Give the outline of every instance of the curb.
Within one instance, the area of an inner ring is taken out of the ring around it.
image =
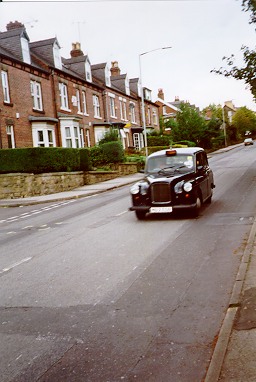
[[[246,247],[245,247],[235,282],[227,311],[219,333],[218,339],[215,348],[205,377],[204,382],[218,382],[221,372],[229,341],[232,331],[235,318],[240,302],[241,294],[249,264],[253,248],[256,235],[256,219],[255,219],[251,228]]]

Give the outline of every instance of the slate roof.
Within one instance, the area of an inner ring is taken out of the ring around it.
[[[21,37],[22,37],[26,38],[29,42],[29,38],[26,32],[25,27],[22,27],[18,28],[3,32],[0,33],[0,41],[1,47],[5,49],[11,54],[14,59],[18,60],[23,61],[22,51],[21,46]]]

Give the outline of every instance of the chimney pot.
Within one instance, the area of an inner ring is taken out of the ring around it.
[[[7,31],[14,30],[12,29],[17,29],[23,27],[25,27],[23,26],[25,25],[20,22],[16,20],[15,22],[9,22],[6,27]]]
[[[81,49],[81,44],[78,42],[74,43],[72,43],[72,50],[70,52],[71,57],[75,57],[82,56],[84,55],[83,51]]]
[[[111,71],[111,75],[114,76],[119,76],[120,74],[120,69],[118,65],[118,61],[115,61],[111,62],[111,64],[112,66],[110,70]]]

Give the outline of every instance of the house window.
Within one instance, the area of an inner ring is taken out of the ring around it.
[[[148,109],[148,114],[147,112],[148,120],[148,125],[152,124],[151,123],[151,110],[149,106]]]
[[[59,89],[61,105],[61,109],[70,111],[69,109],[68,100],[67,85],[63,83],[59,83]]]
[[[129,80],[127,76],[125,79],[125,91],[127,95],[130,95],[130,91]]]
[[[93,95],[93,103],[94,113],[94,117],[99,118],[100,118],[100,108],[99,97],[97,95]]]
[[[77,88],[76,93],[76,99],[78,111],[78,113],[82,113],[81,106],[80,96],[80,92]]]
[[[12,125],[7,125],[9,126],[6,126],[7,139],[8,143],[8,148],[15,148],[14,131],[14,129]]]
[[[54,128],[50,126],[45,123],[39,123],[41,124],[35,123],[37,124],[32,124],[32,128],[33,144],[34,147],[55,147],[56,145]]]
[[[94,128],[95,140],[96,145],[104,136],[106,132],[106,129],[103,127],[96,127]]]
[[[78,122],[74,120],[70,119],[71,120],[64,119],[60,121],[61,126],[62,144],[63,147],[72,148],[77,148],[84,147],[84,140],[83,129],[80,127]]]
[[[115,98],[111,96],[110,97],[110,116],[116,118],[115,103]]]
[[[134,133],[133,136],[133,144],[136,150],[140,150],[140,149],[145,146],[144,145],[143,137],[142,133]]]
[[[79,127],[78,126],[74,126],[74,137],[75,147],[77,148],[81,147],[79,145],[80,138],[79,134],[80,135]]]
[[[110,87],[111,86],[110,73],[109,67],[106,65],[105,70],[105,80],[106,86]]]
[[[126,100],[120,97],[119,99],[120,103],[120,112],[121,120],[123,120],[127,121],[126,103]]]
[[[27,39],[23,37],[21,37],[21,45],[22,51],[23,61],[28,64],[31,64],[31,61],[29,48],[29,44]]]
[[[62,69],[62,65],[60,53],[60,50],[57,43],[56,42],[53,46],[53,50],[54,64],[56,68],[61,69]]]
[[[130,109],[130,119],[132,123],[136,123],[135,114],[135,105],[134,103],[130,103],[129,107]]]
[[[9,103],[10,103],[10,97],[9,88],[8,79],[8,75],[7,71],[1,71],[2,87],[3,88],[4,102]]]
[[[38,82],[34,81],[30,81],[31,93],[31,94],[33,101],[33,109],[42,111],[43,110],[42,101],[41,84]]]
[[[70,126],[66,126],[65,129],[65,147],[70,148],[72,148],[72,141],[71,130]]]
[[[90,133],[89,129],[86,129],[86,139],[87,147],[91,147],[90,134]]]
[[[87,112],[87,107],[86,92],[84,91],[82,91],[82,111],[84,115],[88,115]]]
[[[89,61],[87,60],[85,64],[86,78],[87,81],[92,82],[91,66]]]
[[[158,123],[157,110],[155,109],[153,109],[153,123],[154,125],[158,125]]]

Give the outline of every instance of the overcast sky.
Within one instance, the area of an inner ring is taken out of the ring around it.
[[[173,101],[176,96],[183,100],[187,100],[201,109],[211,104],[221,104],[231,99],[236,107],[245,106],[256,111],[256,105],[250,92],[243,82],[210,73],[213,68],[219,69],[223,64],[222,57],[234,53],[237,58],[236,65],[243,65],[241,50],[243,44],[255,49],[255,26],[249,24],[250,13],[242,11],[241,0],[213,0],[121,1],[73,1],[69,2],[53,1],[4,1],[0,5],[0,30],[5,31],[8,22],[17,20],[25,24],[31,42],[51,38],[56,36],[62,48],[61,55],[69,59],[72,43],[80,41],[83,52],[88,55],[92,64],[107,62],[118,61],[122,73],[127,73],[129,78],[139,77],[139,54],[167,46],[173,47],[167,50],[158,50],[141,56],[142,79],[143,85],[151,89],[155,101],[159,87],[163,89],[166,101]]]

